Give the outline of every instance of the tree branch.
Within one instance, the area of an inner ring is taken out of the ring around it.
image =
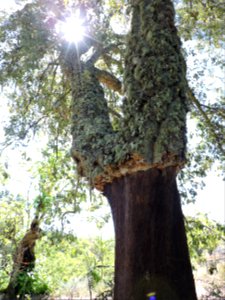
[[[109,52],[117,49],[118,50],[119,43],[117,44],[112,44],[104,48],[103,47],[99,47],[92,56],[87,62],[87,64],[89,64],[94,65],[100,57],[108,53]]]
[[[108,87],[108,88],[113,90],[121,94],[123,94],[122,89],[122,85],[121,81],[117,79],[114,75],[104,70],[101,70],[97,68],[94,69],[94,70],[97,77],[100,82]]]
[[[80,184],[80,176],[78,175],[77,181],[75,187],[74,186],[75,192],[73,207],[73,210],[67,211],[62,214],[61,218],[61,222],[62,232],[64,231],[64,220],[66,215],[69,214],[73,214],[77,213],[77,197],[78,191]]]
[[[193,103],[197,108],[200,113],[205,121],[205,122],[208,127],[208,128],[214,139],[217,142],[218,146],[218,147],[223,154],[224,156],[225,154],[225,152],[221,143],[221,139],[216,132],[214,126],[211,121],[210,119],[203,109],[201,104],[197,98],[195,96],[192,90],[190,88],[188,91],[188,95],[191,100]]]
[[[104,54],[103,57],[103,59],[107,66],[109,66],[113,64],[114,65],[118,65],[116,66],[121,67],[121,60],[116,60],[118,59],[113,58],[109,55],[108,54]]]
[[[109,106],[108,109],[109,113],[110,113],[120,119],[122,119],[122,115],[117,112],[111,108]]]
[[[203,104],[200,104],[200,105],[210,111],[213,111],[210,113],[215,113],[215,112],[223,118],[225,118],[225,110],[221,110],[221,108],[219,107],[215,107]]]

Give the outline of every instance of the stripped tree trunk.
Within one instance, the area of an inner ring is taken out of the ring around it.
[[[176,183],[176,170],[170,167],[163,170],[152,169],[144,172],[140,172],[117,179],[113,183],[109,184],[105,187],[104,193],[107,197],[111,206],[115,229],[116,243],[116,252],[115,291],[114,300],[132,300],[147,299],[147,294],[155,292],[157,300],[191,300],[196,299],[195,290],[188,251],[180,199]]]

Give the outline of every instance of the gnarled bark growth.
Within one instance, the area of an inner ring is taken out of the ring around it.
[[[11,300],[18,299],[17,296],[19,292],[18,276],[22,273],[31,271],[34,267],[35,263],[35,254],[34,250],[36,242],[41,236],[40,231],[41,233],[41,229],[39,227],[39,223],[38,219],[35,218],[32,222],[29,231],[28,231],[20,242],[16,250],[16,252],[13,259],[13,268],[11,273],[10,280],[9,284],[5,292],[4,298],[2,299],[7,300]]]

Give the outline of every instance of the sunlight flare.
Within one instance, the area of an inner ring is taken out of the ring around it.
[[[74,16],[71,15],[70,17],[66,18],[64,22],[60,22],[57,27],[57,31],[61,34],[66,41],[70,43],[74,43],[76,44],[83,40],[85,33],[84,21],[76,15]]]

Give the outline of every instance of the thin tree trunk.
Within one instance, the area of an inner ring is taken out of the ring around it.
[[[115,229],[116,243],[115,284],[115,295],[114,300],[136,300],[147,299],[147,293],[156,293],[156,300],[196,300],[196,294],[186,239],[184,223],[179,194],[177,189],[176,180],[176,170],[172,166],[163,170],[155,169],[139,172],[116,179],[112,183],[105,186],[104,192],[111,206]]]
[[[18,277],[20,274],[29,272],[34,268],[35,262],[35,255],[34,251],[36,240],[42,236],[40,234],[41,230],[39,227],[39,222],[36,217],[32,222],[30,228],[25,235],[19,244],[16,251],[14,258],[13,268],[11,274],[9,283],[4,295],[3,300],[13,300],[18,299],[17,296],[19,292]],[[19,299],[23,299],[25,295],[21,295]]]

